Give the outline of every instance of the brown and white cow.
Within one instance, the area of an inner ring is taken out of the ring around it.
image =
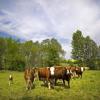
[[[52,66],[54,67],[48,67],[38,68],[38,74],[39,80],[41,80],[47,83],[47,84],[50,90],[51,86],[54,86],[55,83],[55,86],[58,79],[59,79],[63,80],[63,84],[65,87],[65,80],[68,81],[68,87],[70,87],[70,83],[71,75],[69,69],[64,68],[66,67],[56,66]]]
[[[76,67],[70,67],[72,74],[73,79],[74,78],[77,77],[81,77],[82,79],[82,75],[84,71],[84,67],[78,67],[74,66]]]
[[[77,76],[82,78],[82,75],[85,69],[83,68],[85,67],[76,67],[76,75],[79,75]]]
[[[33,68],[34,69],[30,68],[26,68],[24,74],[24,78],[26,82],[26,89],[29,90],[27,89],[32,89],[33,83],[35,76],[35,69]]]
[[[44,67],[42,68],[37,68],[39,80],[45,82],[43,83],[47,84],[49,89],[51,89],[50,80],[50,68],[48,67]]]
[[[70,84],[71,74],[70,69],[68,69],[65,67],[55,67],[54,75],[55,81],[55,86],[58,79],[59,79],[63,80],[63,84],[65,87],[65,79],[68,83],[68,87],[70,88]]]

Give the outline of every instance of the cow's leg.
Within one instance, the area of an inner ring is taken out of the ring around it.
[[[57,79],[55,79],[55,86],[57,82]]]
[[[68,88],[70,88],[70,80],[68,80]]]
[[[81,80],[82,78],[82,72],[81,74]]]
[[[47,82],[44,78],[43,82],[45,86],[47,86]]]
[[[26,90],[32,89],[31,88],[31,83],[28,79],[26,82]]]
[[[78,73],[78,78],[82,78],[82,73],[80,73],[82,72]]]
[[[29,86],[27,82],[26,83],[26,90],[30,89],[29,88]]]
[[[49,81],[48,84],[48,88],[51,89],[51,85]]]
[[[48,82],[48,87],[49,89],[54,88],[54,80],[53,79],[49,79]]]
[[[75,73],[75,78],[79,77],[79,75],[77,71]]]
[[[32,88],[32,83],[31,81],[29,85],[31,91]]]
[[[51,88],[55,89],[54,88],[55,84],[55,79],[51,79],[50,84],[51,82]]]
[[[76,76],[76,72],[73,72],[73,78],[74,80]]]
[[[51,86],[50,79],[47,78],[46,80],[47,82],[48,88],[51,89]]]
[[[76,78],[79,78],[80,76],[80,74],[77,70],[76,74]]]
[[[78,72],[77,76],[79,79],[80,76]]]
[[[31,82],[30,85],[30,91],[33,87],[33,82]]]
[[[31,90],[31,84],[29,82],[28,86],[28,90]]]
[[[63,84],[65,87],[65,79],[63,79]]]
[[[32,82],[31,87],[34,88],[34,80],[32,80]]]

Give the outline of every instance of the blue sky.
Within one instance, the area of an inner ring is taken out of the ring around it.
[[[66,58],[70,58],[71,54],[71,45],[72,35],[77,29],[81,30],[84,36],[85,36],[89,35],[99,46],[100,44],[100,0],[0,0],[0,32],[3,32],[21,39],[26,40],[40,41],[40,42],[45,39],[49,38],[49,39],[54,37],[55,38],[60,42],[63,48],[66,52]]]

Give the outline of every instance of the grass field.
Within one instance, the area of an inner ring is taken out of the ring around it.
[[[69,89],[62,86],[56,86],[55,89],[53,89],[49,90],[47,87],[41,86],[42,82],[35,80],[34,85],[35,83],[35,88],[29,91],[26,91],[25,85],[26,86],[23,76],[23,72],[19,72],[1,71],[0,74],[0,100],[100,100],[100,71],[85,71],[83,74],[83,79],[72,79],[71,82],[71,88]],[[14,82],[10,87],[8,84],[8,78],[9,74],[12,74],[14,77]],[[60,83],[61,85],[61,81],[57,81]],[[67,85],[67,82],[66,83]]]

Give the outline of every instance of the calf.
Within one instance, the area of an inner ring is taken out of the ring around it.
[[[13,77],[10,73],[9,78],[9,85],[10,87],[11,83],[13,83]]]
[[[29,90],[27,89],[32,89],[33,83],[35,76],[34,77],[35,71],[34,67],[33,69],[31,68],[27,68],[26,70],[25,68],[24,76],[25,82],[26,80],[26,89]]]

